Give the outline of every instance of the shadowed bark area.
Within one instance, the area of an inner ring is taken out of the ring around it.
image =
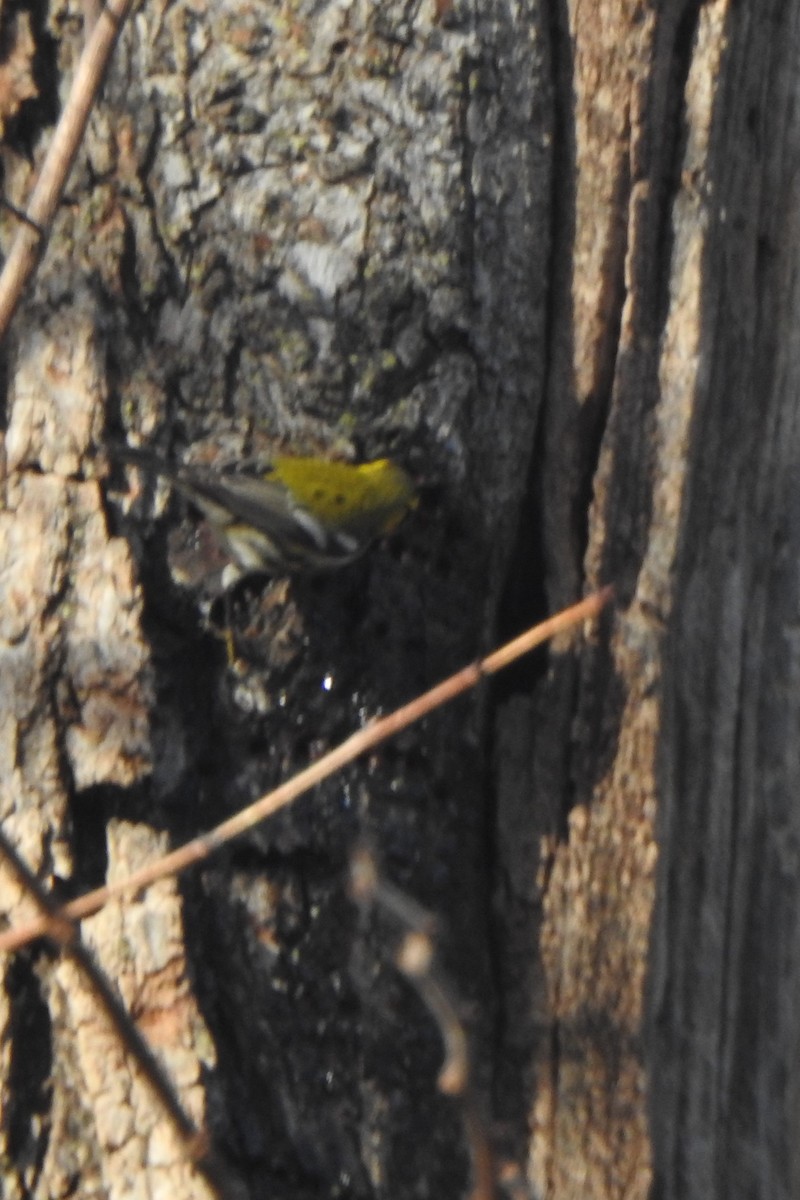
[[[474,1041],[477,1091],[507,1181],[517,1172],[519,1195],[559,1200],[797,1195],[797,754],[797,338],[797,3],[571,2],[197,4],[143,5],[123,35],[37,276],[5,347],[4,505],[0,515],[0,815],[4,829],[45,883],[70,895],[116,877],[235,811],[362,725],[585,590],[613,581],[618,602],[579,647],[558,646],[384,747],[194,871],[84,922],[85,937],[231,1171],[237,1196],[377,1200],[470,1195],[459,1111],[436,1090],[441,1038],[420,1000],[387,959],[387,926],[350,902],[345,878],[351,848],[366,835],[390,879],[440,918],[442,959]],[[38,947],[5,964],[0,999],[0,1192],[10,1198],[207,1195],[72,968]],[[241,584],[226,605],[185,579],[201,565],[197,517],[163,487],[105,462],[109,438],[225,465],[286,450],[360,460],[389,454],[420,479],[420,504],[396,534],[340,573]],[[60,3],[0,21],[0,116],[6,125],[5,192],[23,207],[83,43],[84,6]],[[0,903],[20,921],[26,903],[2,873]],[[229,620],[239,660],[231,664],[217,632]],[[4,246],[14,218],[0,212]]]
[[[377,715],[486,650],[530,456],[543,373],[552,137],[547,42],[537,4],[178,4],[139,10],[123,34],[8,358],[5,660],[20,685],[10,694],[3,815],[34,870],[79,892],[222,819]],[[458,1195],[467,1185],[467,1156],[458,1112],[436,1089],[440,1036],[423,1006],[386,959],[381,923],[359,917],[346,894],[346,863],[357,838],[369,836],[390,878],[442,917],[442,953],[486,1059],[494,1015],[489,964],[485,696],[459,704],[345,773],[174,886],[86,922],[86,936],[249,1196]],[[152,481],[140,482],[103,461],[109,438],[226,465],[279,450],[351,458],[393,457],[421,480],[420,505],[397,535],[339,574],[250,584],[235,591],[228,615],[182,584],[198,519]],[[131,1186],[200,1195],[133,1070],[128,1073],[70,969],[40,961],[39,972],[51,1017],[52,1096],[45,1114],[5,1086],[4,1195],[61,1195],[71,1178],[82,1195],[130,1196]],[[83,8],[56,5],[40,33],[55,54],[39,85],[51,103],[28,112],[33,161],[11,148],[5,162],[9,195],[22,205],[50,129],[32,127],[66,91],[82,41]],[[210,625],[230,615],[239,662],[233,667]]]

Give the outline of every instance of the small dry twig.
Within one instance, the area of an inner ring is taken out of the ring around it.
[[[535,626],[479,661],[471,664],[391,714],[374,721],[296,775],[216,827],[112,885],[101,887],[67,904],[54,915],[72,922],[95,913],[113,898],[136,893],[160,879],[178,873],[207,858],[220,847],[275,813],[349,763],[474,686],[484,678],[496,673],[524,654],[559,634],[597,616],[611,599],[614,589],[607,587]],[[14,950],[48,931],[47,922],[40,917],[26,925],[0,933],[0,951]]]
[[[26,282],[36,265],[88,122],[89,116],[121,28],[133,5],[133,0],[106,0],[84,47],[69,96],[60,118],[21,225],[0,275],[0,339],[6,333]]]
[[[411,897],[382,877],[375,857],[368,846],[361,845],[352,856],[350,866],[350,895],[360,905],[371,905],[388,914],[402,931],[393,956],[394,963],[415,989],[438,1026],[444,1049],[444,1059],[437,1081],[439,1090],[459,1101],[472,1164],[472,1189],[469,1200],[496,1200],[494,1159],[486,1126],[472,1088],[468,1039],[458,1010],[459,1006],[451,984],[438,964],[434,936],[435,918]]]

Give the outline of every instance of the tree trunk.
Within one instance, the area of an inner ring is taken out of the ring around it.
[[[42,880],[64,898],[116,877],[227,817],[378,714],[398,705],[526,624],[608,581],[616,587],[616,607],[577,645],[558,645],[379,749],[202,865],[85,920],[82,933],[222,1159],[236,1196],[392,1198],[468,1196],[470,1171],[459,1107],[436,1090],[440,1030],[391,962],[392,921],[355,908],[346,885],[350,852],[366,838],[387,878],[438,916],[440,958],[473,1040],[474,1088],[506,1185],[545,1198],[800,1196],[795,1159],[795,780],[793,463],[798,460],[794,342],[797,4],[709,3],[364,2],[255,6],[178,2],[142,8],[124,32],[41,265],[7,344],[6,508],[0,515],[0,811],[4,829]],[[0,1175],[3,1197],[208,1195],[72,962],[38,944],[7,960],[0,1000]],[[358,459],[390,455],[420,478],[420,503],[400,530],[340,573],[240,585],[227,604],[184,582],[199,518],[161,486],[106,461],[109,441],[225,464],[282,450]],[[7,63],[5,194],[22,207],[82,46],[84,9],[60,2],[24,21],[4,13]],[[1,875],[2,907],[19,923],[29,902]],[[237,662],[214,628],[229,624]]]

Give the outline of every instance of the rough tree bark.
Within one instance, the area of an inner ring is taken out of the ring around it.
[[[502,1161],[517,1161],[532,1197],[797,1196],[795,961],[796,526],[791,488],[797,456],[796,221],[798,4],[788,3],[478,0],[250,5],[183,0],[142,8],[124,33],[40,269],[6,347],[5,504],[0,519],[0,818],[39,877],[66,894],[82,891],[220,820],[357,727],[478,654],[492,641],[603,582],[615,582],[618,607],[577,649],[558,646],[499,685],[427,722],[195,871],[84,922],[84,935],[248,1196],[397,1198],[467,1195],[468,1168],[458,1111],[436,1091],[439,1033],[382,952],[387,929],[356,912],[345,894],[348,852],[367,834],[391,878],[441,917],[442,954],[475,1041],[476,1085]],[[176,541],[197,523],[159,487],[136,492],[102,455],[108,438],[141,440],[168,453],[240,458],[272,447],[369,457],[388,452],[426,479],[419,508],[396,537],[338,576],[271,582],[236,593],[232,619],[242,662],[231,667],[199,597],[176,578]],[[7,1197],[206,1195],[72,968],[38,945],[5,962],[0,1002],[0,1178]],[[23,205],[82,43],[84,7],[59,3],[1,14],[6,70],[0,75],[6,195]],[[3,877],[2,906],[20,920],[25,904]]]

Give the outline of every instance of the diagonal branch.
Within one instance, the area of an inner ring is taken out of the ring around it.
[[[46,925],[46,934],[77,967],[128,1055],[134,1060],[177,1135],[186,1156],[219,1197],[231,1199],[238,1194],[236,1183],[212,1146],[206,1131],[198,1129],[184,1110],[170,1079],[148,1043],[134,1023],[110,981],[81,940],[76,926],[59,914],[57,909],[4,833],[0,829],[0,858],[13,874],[19,884],[34,900]]]
[[[466,667],[407,704],[353,734],[337,747],[270,792],[219,825],[116,883],[99,888],[76,899],[57,911],[56,918],[73,921],[95,913],[113,898],[136,893],[160,879],[183,871],[192,865],[207,858],[217,849],[275,813],[349,763],[474,686],[482,679],[496,673],[524,654],[559,634],[597,616],[611,599],[614,589],[607,587],[530,629],[482,659]],[[49,931],[47,920],[39,918],[26,925],[0,933],[0,951],[10,951]]]
[[[0,340],[5,335],[16,308],[24,286],[35,267],[47,236],[67,179],[85,131],[94,102],[121,28],[133,5],[133,0],[107,0],[89,36],[77,68],[70,93],[60,118],[25,214],[0,276]]]

